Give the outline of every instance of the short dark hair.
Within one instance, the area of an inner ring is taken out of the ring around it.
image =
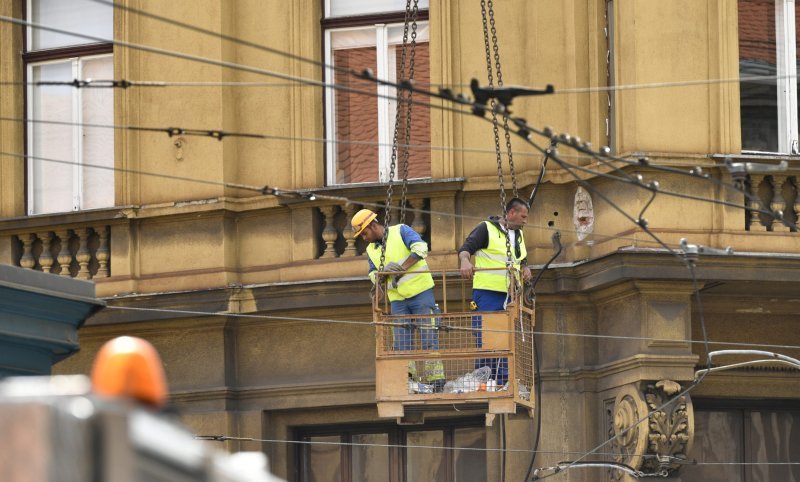
[[[528,211],[530,208],[529,204],[525,200],[515,197],[506,203],[506,213],[514,209],[519,206],[525,207]]]

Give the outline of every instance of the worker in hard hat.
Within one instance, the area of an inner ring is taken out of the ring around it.
[[[527,222],[529,207],[527,202],[518,198],[513,198],[506,204],[506,217],[493,216],[475,227],[459,250],[460,271],[463,278],[473,278],[473,298],[478,311],[503,311],[510,300],[510,288],[520,280],[512,278],[506,265],[510,261],[514,272],[526,282],[531,278],[531,272],[527,264],[527,253],[522,228]],[[491,366],[498,383],[505,383],[508,376],[507,359],[495,360],[477,360],[476,367]],[[473,316],[474,333],[478,349],[482,346],[481,327],[482,321],[480,316]],[[475,255],[475,266],[470,261],[471,255]],[[507,258],[509,248],[511,253],[511,259]]]
[[[387,284],[387,295],[391,305],[391,314],[404,314],[415,315],[440,313],[433,294],[434,282],[425,260],[428,254],[428,247],[416,231],[404,224],[395,225],[388,228],[388,233],[382,224],[376,222],[377,214],[368,209],[362,209],[353,216],[351,223],[356,238],[361,237],[367,244],[369,275],[373,283],[377,282],[378,267],[382,265],[382,241],[386,238],[383,272],[398,272]],[[439,349],[437,317],[415,318],[413,323],[404,323],[408,326],[395,326],[393,330],[394,341],[392,346],[396,350],[415,350],[414,330],[419,327],[421,349],[434,351]],[[439,391],[443,388],[445,377],[443,364],[439,360],[425,361],[422,381],[434,385],[434,391]],[[416,378],[416,363],[409,362],[409,373],[412,378]]]

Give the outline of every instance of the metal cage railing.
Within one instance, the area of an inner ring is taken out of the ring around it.
[[[437,307],[428,314],[391,314],[391,303],[383,290],[376,290],[373,297],[374,321],[376,329],[376,398],[380,416],[403,418],[408,407],[416,410],[438,410],[460,404],[483,408],[490,414],[515,413],[518,405],[532,413],[534,376],[533,330],[535,322],[534,306],[525,302],[518,286],[512,286],[505,311],[477,311],[471,300],[471,281],[462,279],[459,272],[432,272]],[[387,279],[399,273],[378,273],[376,280],[382,287]]]

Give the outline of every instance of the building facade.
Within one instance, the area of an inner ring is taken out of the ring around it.
[[[675,425],[634,422],[690,385],[706,362],[705,339],[742,345],[713,344],[710,349],[751,347],[798,357],[800,250],[798,231],[756,210],[746,195],[705,179],[657,170],[702,168],[713,180],[740,185],[792,224],[799,220],[795,3],[788,0],[563,1],[511,0],[493,5],[505,84],[556,88],[556,95],[515,98],[512,111],[533,125],[571,134],[633,162],[645,156],[650,164],[608,164],[562,145],[558,151],[571,170],[550,162],[524,234],[533,272],[552,256],[551,234],[560,231],[564,250],[537,287],[536,325],[541,387],[538,419],[520,411],[487,425],[482,410],[442,409],[414,426],[379,417],[375,401],[375,342],[364,244],[353,240],[349,219],[358,209],[386,203],[396,102],[392,90],[324,65],[371,71],[385,79],[401,79],[404,2],[203,0],[191,3],[124,0],[115,7],[92,1],[7,0],[0,7],[0,263],[92,281],[108,308],[91,318],[80,331],[81,352],[54,367],[59,373],[86,373],[100,344],[120,334],[151,340],[163,357],[174,404],[195,433],[257,439],[225,442],[232,450],[265,450],[277,475],[294,480],[519,480],[533,469],[576,459],[621,431],[632,428],[585,459],[613,459],[683,480],[776,480],[800,480],[797,467],[763,464],[791,461],[791,447],[800,440],[799,373],[770,365],[709,374],[682,402],[663,409]],[[429,243],[432,270],[456,270],[458,248],[476,223],[501,209],[491,124],[440,100],[413,106],[407,221]],[[487,80],[480,5],[476,2],[419,1],[414,73],[418,86],[469,93],[470,79]],[[644,217],[651,232],[675,250],[683,237],[692,245],[734,248],[734,255],[699,255],[695,283],[686,265],[632,222]],[[536,182],[543,155],[514,136],[515,185],[526,198]],[[787,159],[789,170],[731,175],[727,160],[775,165]],[[565,471],[557,477],[576,481],[621,478],[620,472],[588,468]],[[638,174],[659,184],[659,194],[611,178]],[[674,457],[659,467],[655,454],[734,464],[682,466]],[[87,80],[117,80],[117,89],[86,86]],[[325,90],[321,82],[348,87]]]

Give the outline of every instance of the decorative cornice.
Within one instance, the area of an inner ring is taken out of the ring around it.
[[[170,399],[173,403],[180,406],[189,406],[206,402],[212,402],[223,403],[227,406],[255,405],[264,410],[278,410],[329,406],[360,405],[373,405],[375,401],[375,387],[374,380],[358,380],[354,381],[313,384],[307,383],[303,384],[237,388],[221,387],[197,390],[186,390],[171,392]],[[327,400],[326,404],[321,402],[321,398]]]

